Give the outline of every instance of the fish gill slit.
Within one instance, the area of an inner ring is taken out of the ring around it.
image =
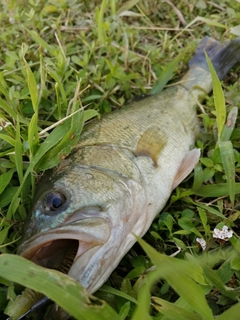
[[[67,274],[72,266],[78,250],[78,247],[79,245],[77,240],[72,240],[74,241],[72,246],[67,250],[66,254],[63,259],[57,270],[63,273]]]

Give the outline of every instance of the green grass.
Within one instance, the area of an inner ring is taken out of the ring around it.
[[[195,49],[197,43],[203,36],[208,35],[223,42],[240,35],[240,2],[235,0],[210,2],[198,0],[194,1],[163,2],[159,0],[139,1],[116,1],[112,0],[92,1],[63,0],[59,1],[23,0],[3,0],[0,5],[0,125],[2,129],[0,133],[0,254],[14,253],[21,235],[22,225],[31,207],[36,182],[43,171],[55,166],[72,150],[80,135],[85,121],[118,108],[136,96],[159,92],[165,85],[177,82],[187,69],[187,63]],[[172,194],[164,210],[158,215],[144,239],[148,244],[140,240],[123,259],[108,281],[95,295],[97,300],[89,296],[89,309],[81,308],[81,316],[71,295],[75,294],[73,289],[69,289],[70,300],[63,300],[51,290],[51,282],[47,285],[49,292],[39,287],[39,281],[28,282],[29,287],[48,295],[66,307],[65,302],[74,316],[85,319],[94,318],[94,305],[99,319],[130,319],[135,320],[200,319],[239,320],[240,262],[239,216],[240,186],[239,178],[240,166],[239,140],[240,136],[238,109],[240,105],[239,64],[229,74],[221,85],[215,76],[214,81],[214,96],[207,96],[199,111],[199,118],[203,126],[195,145],[202,150],[202,156],[194,171]],[[22,279],[28,275],[27,263],[20,273],[11,271],[21,258],[3,254],[0,258],[0,313],[9,308],[22,288],[12,282],[25,283]],[[213,237],[214,228],[222,229],[224,225],[234,231],[233,237],[226,241],[219,241]],[[37,277],[48,272],[50,278],[56,277],[56,271],[41,270],[36,267]],[[206,239],[206,252],[201,250],[196,237]],[[9,270],[4,269],[4,259],[9,259]],[[153,265],[157,266],[152,272],[148,271]],[[80,301],[82,290],[78,285]]]

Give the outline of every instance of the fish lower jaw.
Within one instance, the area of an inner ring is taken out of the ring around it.
[[[81,244],[80,243],[78,252],[72,265],[68,273],[69,276],[74,279],[81,283],[90,293],[92,293],[96,290],[93,290],[94,285],[95,281],[99,281],[102,282],[101,273],[101,269],[97,268],[98,272],[92,274],[92,269],[91,260],[98,252],[102,246],[102,245],[93,246],[88,248],[86,248],[86,244]],[[99,264],[97,262],[95,266]]]

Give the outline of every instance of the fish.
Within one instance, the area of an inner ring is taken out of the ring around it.
[[[79,141],[72,151],[57,167],[46,172],[36,187],[36,192],[32,210],[25,224],[22,241],[18,248],[18,254],[46,268],[61,270],[62,261],[68,256],[69,248],[76,248],[66,271],[68,275],[79,282],[92,294],[99,289],[136,241],[136,236],[141,237],[146,233],[156,216],[161,212],[173,191],[192,171],[200,157],[200,149],[193,148],[199,131],[199,123],[196,110],[197,101],[201,101],[204,95],[212,91],[212,78],[206,60],[205,53],[206,51],[220,79],[224,78],[227,73],[239,59],[240,45],[240,38],[232,40],[223,45],[210,37],[204,37],[200,42],[189,64],[189,69],[178,84],[168,87],[159,94],[149,96],[139,101],[135,101],[86,125]]]

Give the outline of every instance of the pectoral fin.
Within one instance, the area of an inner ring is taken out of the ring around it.
[[[198,162],[200,157],[200,149],[196,149],[196,148],[187,153],[181,165],[178,170],[176,177],[175,177],[173,185],[172,190],[176,188],[190,173]]]
[[[138,143],[135,153],[136,156],[146,156],[151,158],[155,167],[157,167],[158,158],[159,158],[161,152],[165,146],[166,144],[166,137],[164,137],[157,126],[152,126],[145,131],[141,137]]]

